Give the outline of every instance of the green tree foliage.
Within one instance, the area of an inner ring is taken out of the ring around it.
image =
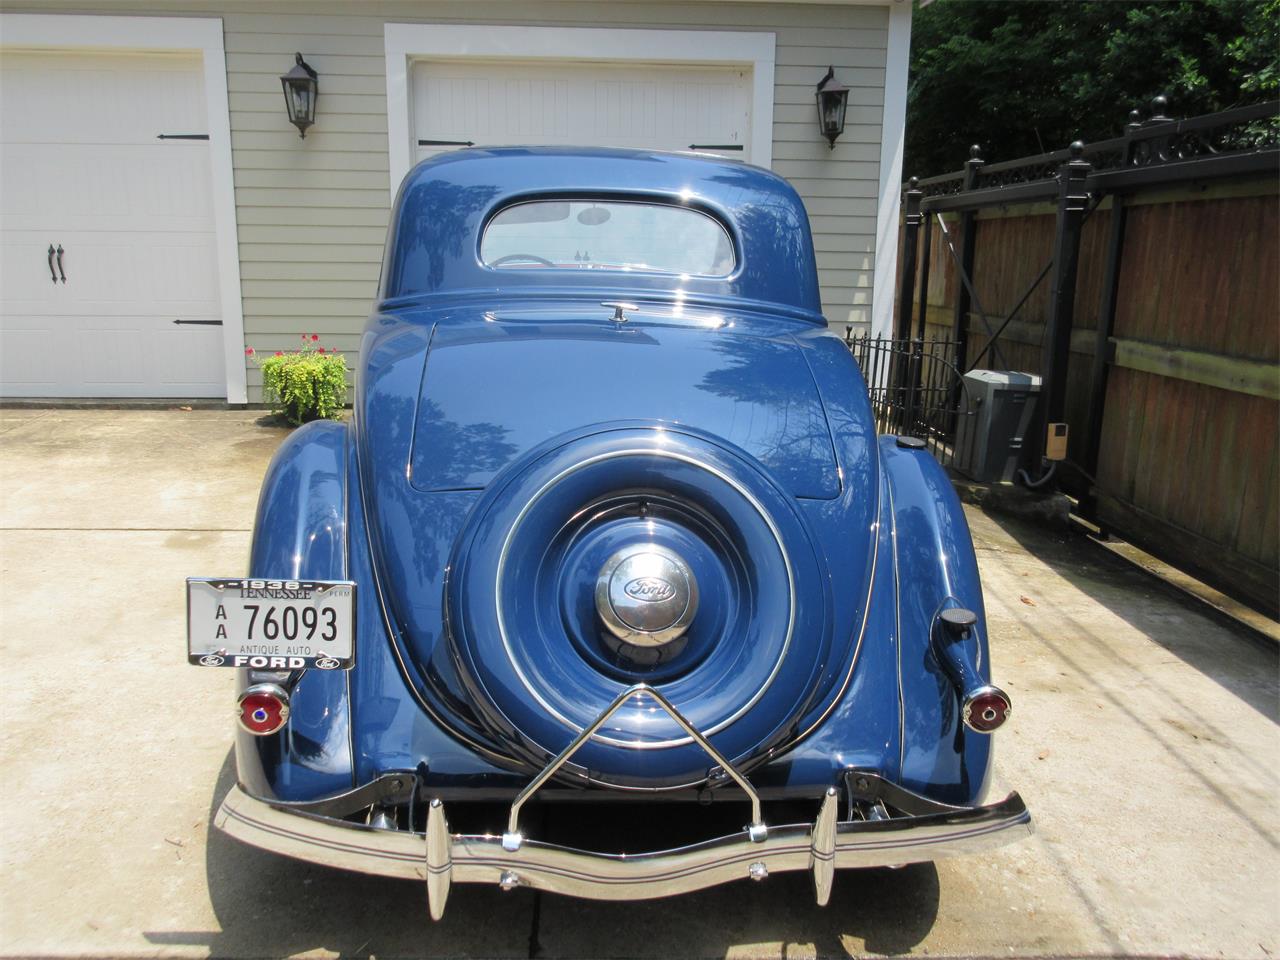
[[[1280,82],[1280,0],[989,0],[939,0],[915,12],[906,132],[905,173],[923,177],[960,168],[970,143],[982,144],[984,160],[997,161],[1059,149],[1076,139],[1095,141],[1120,135],[1132,109],[1145,107],[1156,94],[1168,96],[1170,117],[1192,116],[1276,97]]]

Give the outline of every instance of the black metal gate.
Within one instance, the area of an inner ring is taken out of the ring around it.
[[[976,406],[955,363],[958,345],[956,341],[882,338],[849,335],[846,342],[861,370],[867,386],[878,433],[918,437],[925,441],[929,450],[945,467],[966,462],[969,451],[956,449],[955,437],[961,433],[973,438],[975,431],[958,431],[961,418],[976,416]]]

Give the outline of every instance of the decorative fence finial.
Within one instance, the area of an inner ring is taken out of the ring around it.
[[[1084,149],[1084,142],[1077,140],[1071,143],[1069,147],[1069,155],[1072,160],[1079,160],[1083,157]]]
[[[1158,95],[1150,101],[1151,113],[1150,122],[1167,122],[1171,119],[1164,113],[1168,105],[1168,98],[1163,95]]]
[[[981,160],[981,148],[979,144],[973,144],[969,149],[969,155],[971,160]]]

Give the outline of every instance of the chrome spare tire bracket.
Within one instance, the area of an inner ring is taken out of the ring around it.
[[[524,841],[518,825],[521,808],[546,782],[559,771],[580,748],[585,745],[614,714],[631,699],[649,696],[692,740],[698,744],[725,773],[737,783],[748,796],[752,807],[752,822],[745,828],[751,842],[762,842],[768,837],[768,829],[763,820],[759,796],[747,779],[656,689],[645,683],[638,683],[626,689],[562,750],[517,796],[511,806],[507,828],[502,837],[502,846],[508,853],[519,850]]]

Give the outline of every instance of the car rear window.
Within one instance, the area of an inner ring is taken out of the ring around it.
[[[684,206],[648,202],[576,199],[527,201],[504,208],[487,223],[481,242],[481,259],[488,267],[507,270],[632,270],[694,276],[728,277],[737,266],[733,244],[725,227],[710,215]]]

